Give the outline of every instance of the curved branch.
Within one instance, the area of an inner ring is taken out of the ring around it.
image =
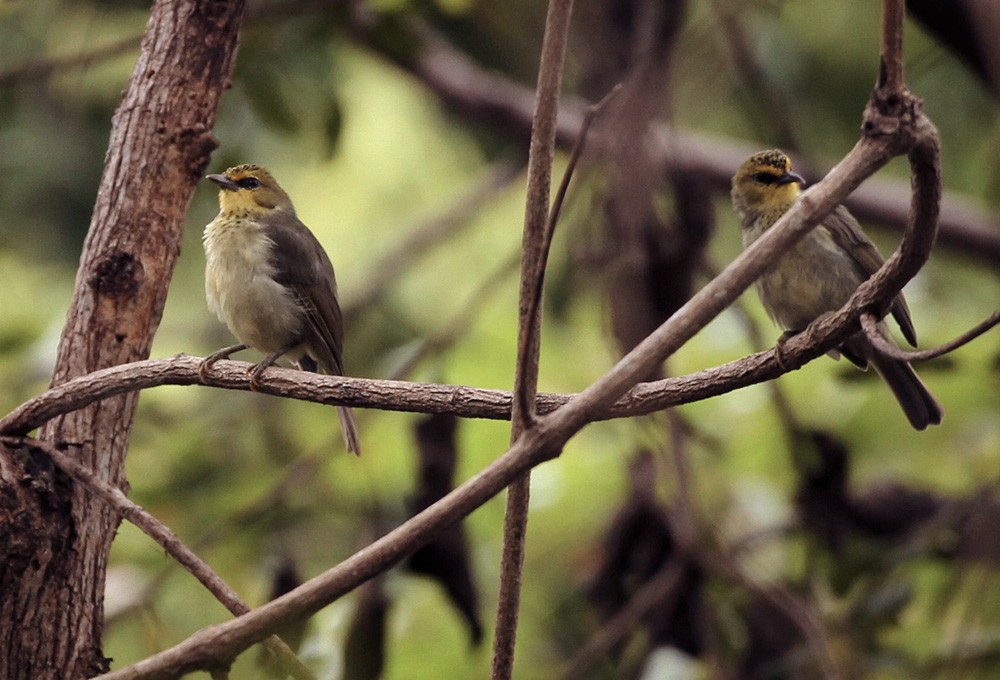
[[[1000,310],[992,314],[982,322],[948,342],[930,349],[918,351],[909,351],[901,348],[886,339],[878,330],[878,319],[875,315],[868,312],[862,313],[860,317],[861,326],[867,337],[879,352],[896,359],[908,362],[917,362],[930,360],[951,352],[964,345],[996,326],[1000,323]]]

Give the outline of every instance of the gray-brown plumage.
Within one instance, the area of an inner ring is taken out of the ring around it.
[[[206,292],[209,305],[242,344],[222,349],[206,359],[200,371],[203,375],[214,362],[249,346],[268,356],[251,370],[251,384],[256,384],[264,370],[286,354],[303,370],[343,376],[343,324],[332,263],[314,235],[298,218],[290,199],[266,169],[256,165],[241,165],[207,178],[219,186],[220,214],[205,227],[203,240],[206,254]],[[348,451],[361,453],[356,425],[349,407],[337,407]]]

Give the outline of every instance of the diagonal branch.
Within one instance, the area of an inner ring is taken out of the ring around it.
[[[451,205],[443,212],[418,225],[403,235],[369,268],[370,274],[357,289],[351,291],[350,297],[344,300],[343,311],[345,318],[355,317],[361,310],[369,308],[381,296],[430,250],[455,236],[487,202],[512,183],[522,170],[523,164],[505,159],[494,164],[484,176],[478,179]]]

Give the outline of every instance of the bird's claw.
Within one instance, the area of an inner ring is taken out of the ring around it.
[[[247,372],[249,379],[251,391],[258,391],[262,385],[261,380],[263,373],[269,366],[262,363],[256,365],[248,370]]]
[[[222,359],[227,359],[233,354],[248,348],[245,344],[239,344],[237,345],[229,346],[215,352],[202,360],[197,370],[197,374],[202,382],[206,382],[209,377],[209,373],[213,365],[218,361]]]
[[[201,361],[197,369],[197,374],[201,382],[207,382],[211,368],[215,361],[211,356]]]
[[[776,363],[786,372],[792,369],[786,362],[786,345],[788,341],[798,333],[794,331],[785,331],[778,339],[774,348]]]

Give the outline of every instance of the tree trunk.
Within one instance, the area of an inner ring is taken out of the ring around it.
[[[194,0],[156,0],[134,71],[114,119],[107,157],[52,380],[54,385],[94,370],[147,357],[159,322],[179,248],[184,218],[190,199],[216,145],[211,134],[219,99],[231,75],[244,1]],[[102,655],[103,593],[108,554],[120,518],[100,501],[47,465],[43,456],[0,447],[0,633],[0,676],[9,680],[88,677],[107,670],[110,661]],[[47,423],[39,437],[71,453],[109,484],[125,487],[124,463],[138,393],[106,400]]]

